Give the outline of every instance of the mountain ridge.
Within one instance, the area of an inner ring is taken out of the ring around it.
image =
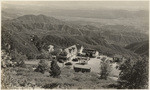
[[[119,46],[116,47],[116,46],[109,44],[107,42],[103,36],[102,36],[100,31],[96,30],[97,31],[90,30],[91,27],[87,26],[86,27],[82,26],[78,26],[71,24],[63,23],[59,20],[54,18],[48,17],[44,15],[36,15],[38,16],[32,15],[26,15],[16,19],[10,20],[7,21],[2,24],[2,32],[3,36],[2,43],[3,45],[7,44],[5,43],[12,44],[13,48],[13,49],[17,49],[25,54],[32,53],[40,53],[39,49],[34,43],[30,41],[32,35],[33,35],[37,36],[39,45],[45,43],[46,47],[50,44],[52,44],[58,47],[59,48],[63,47],[67,47],[74,44],[78,44],[78,43],[84,46],[84,47],[98,49],[96,50],[100,50],[103,52],[119,53],[131,55],[135,55],[135,54]],[[8,42],[4,39],[7,37],[8,38],[12,37],[11,38],[13,42]],[[48,26],[44,26],[43,22],[46,22],[44,23]],[[52,20],[52,21],[49,20],[53,19]],[[40,21],[41,19],[42,23]],[[30,51],[27,50],[30,49]],[[7,36],[9,35],[10,37]],[[5,47],[4,45],[3,48]]]

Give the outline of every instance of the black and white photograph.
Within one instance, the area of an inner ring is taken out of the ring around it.
[[[137,0],[131,1],[89,1],[75,1],[73,0],[67,1],[9,1],[2,0],[1,3],[1,69],[1,89],[22,89],[20,90],[28,89],[32,90],[41,89],[91,89],[149,89],[149,1],[135,1]]]

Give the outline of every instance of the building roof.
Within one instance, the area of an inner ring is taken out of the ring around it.
[[[91,51],[89,52],[97,51],[94,49],[86,49],[88,48],[84,49],[83,48],[83,52],[88,52]]]
[[[73,67],[78,68],[86,69],[90,69],[92,68],[87,65],[76,65]]]

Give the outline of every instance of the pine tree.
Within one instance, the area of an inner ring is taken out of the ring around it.
[[[50,72],[50,76],[54,77],[58,77],[61,73],[60,67],[58,65],[56,60],[52,60],[50,69],[51,71]]]
[[[107,78],[109,74],[109,64],[106,62],[102,62],[101,66],[101,70],[100,77],[102,79],[107,79]]]

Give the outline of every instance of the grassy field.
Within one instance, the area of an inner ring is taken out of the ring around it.
[[[2,88],[31,88],[32,87],[37,88],[55,88],[60,89],[58,88],[65,89],[95,89],[104,88],[108,88],[107,86],[111,84],[115,84],[116,82],[108,78],[107,80],[99,79],[99,78],[96,73],[90,72],[92,73],[88,73],[74,72],[75,71],[66,67],[62,68],[61,69],[61,73],[60,77],[56,78],[50,77],[50,76],[47,70],[44,74],[43,74],[39,72],[35,72],[33,69],[33,67],[36,67],[36,65],[27,64],[26,67],[23,68],[19,67],[14,67],[6,68],[7,69],[3,70],[2,79]]]

